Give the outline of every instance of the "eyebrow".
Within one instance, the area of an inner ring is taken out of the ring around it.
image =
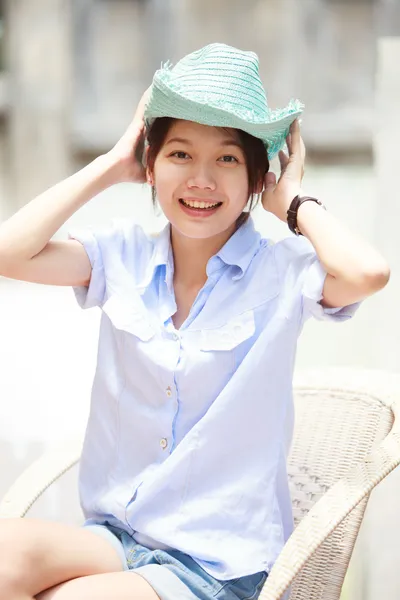
[[[193,144],[189,139],[178,137],[174,137],[167,141],[165,145],[168,145],[175,142],[176,143],[181,143],[193,146]],[[240,150],[244,150],[241,144],[234,140],[226,139],[220,142],[221,147],[222,146],[235,146],[239,148]]]

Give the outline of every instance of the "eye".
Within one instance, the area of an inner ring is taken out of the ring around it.
[[[230,163],[239,162],[237,158],[232,155],[226,155],[222,157],[221,158],[222,162]]]
[[[185,152],[181,151],[177,151],[173,153],[169,156],[172,156],[180,159],[184,159],[188,157],[189,155]]]

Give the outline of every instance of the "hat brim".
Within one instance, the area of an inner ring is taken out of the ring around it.
[[[182,95],[176,90],[172,89],[164,80],[165,70],[162,78],[158,77],[156,72],[154,77],[150,95],[144,114],[146,126],[150,126],[156,118],[165,117],[188,120],[207,125],[240,129],[262,140],[267,149],[269,161],[273,159],[284,146],[292,122],[302,114],[304,106],[299,100],[293,100],[284,108],[269,112],[269,120],[264,122],[257,122],[251,112],[248,113],[248,118],[244,118],[233,113],[228,108],[211,106],[205,101],[194,100]]]

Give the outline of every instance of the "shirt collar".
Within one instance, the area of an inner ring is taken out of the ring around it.
[[[154,251],[146,269],[145,275],[141,284],[136,287],[142,294],[153,280],[157,267],[165,265],[167,274],[173,267],[172,252],[170,245],[170,225],[168,222],[167,225],[158,233],[152,235],[154,242]]]
[[[261,237],[259,232],[255,230],[253,219],[250,216],[247,221],[232,235],[219,252],[210,259],[207,266],[207,274],[209,275],[220,267],[220,261],[227,265],[238,266],[238,271],[233,277],[234,280],[241,279],[245,273],[259,246]],[[166,282],[172,285],[173,268],[172,251],[170,240],[170,223],[167,224],[155,237],[155,242],[154,253],[152,259],[149,263],[145,278],[143,282],[139,287],[144,289],[150,285],[157,267],[164,265],[166,268]]]
[[[239,270],[233,277],[234,280],[241,279],[246,272],[252,260],[260,245],[261,234],[255,230],[254,223],[251,215],[246,222],[242,224],[238,230],[233,234],[221,249],[215,256],[222,260],[227,265],[237,266]]]
[[[170,259],[171,255],[170,232],[170,224],[169,221],[166,225],[155,238],[155,251],[151,263],[153,272],[158,266],[167,265]]]

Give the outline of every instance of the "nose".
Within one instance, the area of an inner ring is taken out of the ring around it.
[[[201,189],[216,190],[216,182],[215,177],[210,166],[197,164],[194,168],[188,179],[187,183],[188,189],[194,189],[196,188]]]

